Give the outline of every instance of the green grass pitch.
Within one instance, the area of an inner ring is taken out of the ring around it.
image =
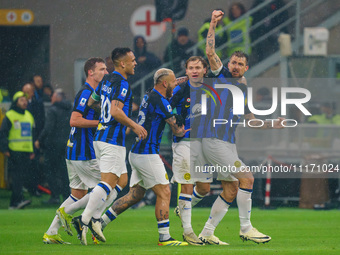
[[[154,207],[146,207],[138,210],[129,210],[121,215],[105,229],[106,243],[99,245],[93,245],[88,233],[88,246],[82,246],[76,237],[68,236],[61,227],[59,232],[64,240],[72,243],[72,245],[47,245],[42,242],[43,233],[47,231],[56,209],[29,209],[12,211],[4,209],[0,211],[0,254],[66,254],[70,255],[77,254],[89,254],[93,255],[108,254],[217,254],[340,254],[340,210],[322,211],[295,209],[262,210],[254,208],[252,212],[252,224],[262,232],[271,236],[272,240],[266,244],[256,244],[252,242],[242,242],[238,235],[239,229],[238,211],[232,207],[214,233],[222,240],[228,242],[230,246],[209,246],[197,247],[193,246],[181,247],[167,247],[157,246],[158,231],[154,213]],[[195,232],[199,234],[209,215],[210,208],[194,208],[192,221]],[[170,216],[170,231],[172,236],[177,239],[181,239],[182,231],[180,220],[171,211]]]

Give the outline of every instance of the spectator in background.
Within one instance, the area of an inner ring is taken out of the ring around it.
[[[161,60],[155,55],[147,50],[147,42],[143,36],[136,36],[134,39],[134,52],[137,64],[135,68],[135,75],[129,77],[128,82],[132,84],[137,81],[138,81],[144,77],[152,71],[157,68],[161,65]],[[133,90],[133,94],[137,100],[133,100],[137,103],[137,108],[139,108],[140,100],[141,96],[140,86],[135,90]],[[146,82],[146,83],[145,91],[153,84],[152,75]]]
[[[227,42],[228,38],[226,31],[221,32],[224,26],[223,20],[222,20],[220,21],[219,21],[216,27],[216,31],[215,46],[216,49],[222,45]],[[211,18],[208,18],[203,25],[198,31],[198,41],[200,42],[206,39],[208,31],[210,26]],[[199,47],[202,52],[205,52],[206,43],[202,43]],[[217,49],[216,53],[221,59],[222,57],[222,51],[218,50]]]
[[[43,128],[43,124],[45,120],[45,115],[44,106],[42,100],[37,100],[35,94],[35,86],[31,83],[27,83],[23,85],[22,90],[26,95],[28,102],[27,110],[32,114],[36,125],[33,131],[33,142],[37,139],[41,132]],[[34,148],[35,157],[30,163],[29,167],[30,171],[30,175],[28,177],[28,183],[26,187],[31,194],[36,196],[40,196],[40,194],[37,187],[39,183],[43,183],[45,181],[43,172],[39,162],[40,156],[40,152],[38,149]],[[43,121],[41,118],[43,115]]]
[[[187,53],[186,51],[190,48],[196,44],[193,41],[189,39],[189,32],[187,28],[183,27],[178,29],[177,36],[167,47],[164,56],[164,62],[168,62],[171,61],[173,65],[169,67],[174,71],[175,74],[185,69],[184,64],[185,66],[185,61],[191,56],[193,56],[195,52],[191,52]],[[195,55],[202,56],[203,56],[203,53],[199,50]]]
[[[27,94],[28,95],[30,95],[28,101],[29,101],[27,110],[28,109],[30,111],[34,118],[36,126],[35,134],[38,135],[35,137],[38,137],[43,129],[44,128],[45,118],[45,112],[44,105],[42,99],[42,98],[37,91],[35,85],[32,83],[26,83],[22,88],[23,92]],[[39,81],[41,79],[37,78],[35,78]]]
[[[60,204],[60,195],[62,195],[64,200],[69,196],[70,192],[68,184],[68,175],[65,160],[65,149],[70,129],[70,124],[69,124],[72,107],[71,102],[67,101],[64,92],[60,89],[56,89],[51,100],[52,105],[47,112],[46,124],[38,139],[35,143],[35,147],[39,149],[41,147],[43,150],[45,162],[45,170],[47,175],[47,179],[51,192],[51,198],[46,202],[49,204]]]
[[[105,58],[106,68],[108,73],[112,73],[115,69],[114,70],[114,65],[112,60],[110,56],[109,56]]]
[[[246,10],[243,4],[239,3],[233,3],[229,10],[229,15],[223,19],[223,23],[227,26],[230,25],[230,27],[226,30],[229,44],[227,48],[227,55],[228,59],[235,51],[240,51],[244,52],[250,56],[251,51],[250,42],[251,44],[249,33],[249,29],[252,23],[252,17],[245,18],[245,17],[238,21],[234,24],[230,24],[232,23],[246,13]]]
[[[49,85],[44,85],[43,88],[43,96],[42,98],[43,102],[51,102],[51,98],[53,94],[53,88]]]
[[[311,123],[322,124],[326,125],[331,124],[340,125],[340,115],[335,113],[334,112],[333,108],[334,108],[332,104],[328,102],[321,104],[321,113],[319,114],[315,114],[312,116],[308,118],[308,122]]]
[[[43,94],[43,80],[41,75],[37,74],[35,75],[33,75],[32,80],[32,84],[34,85],[35,89],[35,93],[36,99],[41,100],[42,100]]]
[[[147,50],[147,43],[144,37],[142,36],[136,36],[134,39],[134,52],[136,59],[137,65],[135,69],[135,73],[134,77],[142,77],[157,68],[161,65],[161,60],[155,55]]]
[[[31,113],[26,110],[28,103],[24,92],[20,91],[14,94],[12,104],[10,110],[6,112],[6,116],[3,120],[0,130],[0,145],[1,150],[8,159],[8,170],[11,181],[11,186],[12,194],[10,200],[10,205],[9,209],[20,209],[30,204],[31,200],[25,200],[23,194],[22,190],[29,174],[27,166],[30,164],[30,160],[34,158],[33,147],[33,135],[34,119]]]
[[[251,39],[253,42],[262,36],[268,33],[287,20],[289,17],[288,11],[286,10],[275,16],[271,18],[267,17],[280,9],[285,6],[285,2],[282,0],[276,0],[268,4],[261,9],[256,12],[252,15],[253,19],[253,25],[265,21],[263,23],[253,30],[251,32]],[[277,31],[277,32],[254,46],[254,54],[252,54],[256,56],[256,61],[260,61],[277,51],[279,49],[278,40],[277,42],[279,33],[288,33],[287,25]],[[267,0],[254,0],[252,7],[253,8],[261,4]]]

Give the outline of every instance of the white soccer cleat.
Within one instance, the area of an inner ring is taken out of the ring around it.
[[[271,239],[271,237],[263,234],[264,233],[259,232],[256,228],[252,228],[252,229],[245,233],[244,234],[241,230],[240,233],[240,237],[243,241],[247,241],[249,240],[259,244],[260,243],[265,243],[270,241]]]
[[[213,245],[230,245],[227,243],[222,241],[217,237],[215,235],[207,236],[202,236],[200,233],[199,238],[203,243]]]
[[[100,219],[96,219],[92,218],[89,224],[89,227],[92,233],[96,238],[97,239],[102,242],[106,242],[106,239],[104,235],[103,236],[101,221],[100,223]]]
[[[188,234],[183,234],[183,240],[190,244],[191,245],[201,246],[204,245],[204,242],[199,239],[194,232],[192,232]]]

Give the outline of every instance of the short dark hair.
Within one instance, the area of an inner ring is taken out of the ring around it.
[[[208,70],[209,66],[207,61],[202,57],[200,56],[192,56],[186,61],[185,66],[186,69],[187,67],[189,62],[198,61],[199,61],[204,65],[202,66]]]
[[[90,70],[94,70],[96,63],[104,63],[105,65],[105,61],[102,58],[96,57],[92,58],[90,58],[85,62],[84,69],[86,77],[88,77],[88,71]]]
[[[122,48],[116,48],[112,51],[111,56],[111,58],[115,67],[118,67],[119,65],[119,61],[121,58],[126,56],[127,54],[128,53],[132,51],[130,48],[126,47]]]
[[[246,65],[248,65],[249,57],[245,52],[241,51],[235,51],[235,53],[234,51],[230,57],[230,59],[234,56],[241,58],[245,58],[246,60]]]

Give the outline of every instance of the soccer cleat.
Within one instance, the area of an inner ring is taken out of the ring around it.
[[[97,239],[102,242],[106,242],[106,239],[104,235],[103,236],[102,228],[101,224],[100,219],[95,219],[93,217],[89,223],[89,227],[92,233],[96,238]]]
[[[62,237],[58,234],[54,235],[49,235],[46,233],[44,233],[43,238],[43,243],[48,244],[71,244],[71,243],[63,241],[61,238]]]
[[[72,220],[72,224],[76,230],[77,232],[77,237],[81,242],[82,245],[87,245],[86,235],[88,231],[88,226],[81,221],[81,216],[77,216],[79,217],[74,217]]]
[[[181,221],[181,227],[183,227],[183,223],[181,217],[179,206],[176,206],[176,208],[174,210],[175,215],[179,217]]]
[[[252,229],[245,233],[244,234],[241,230],[240,233],[240,237],[243,241],[247,241],[249,240],[259,244],[260,243],[265,243],[270,241],[271,239],[271,237],[263,234],[264,233],[259,232],[256,228],[252,228]]]
[[[98,245],[100,244],[100,241],[92,234],[91,233],[91,237],[93,241],[93,244]]]
[[[172,238],[167,239],[169,240],[163,241],[158,241],[158,245],[161,246],[187,246],[188,244],[189,243],[185,242],[178,241]]]
[[[200,246],[204,245],[204,242],[203,242],[198,238],[194,232],[192,232],[188,234],[183,234],[183,240],[187,242],[188,244],[193,245]]]
[[[176,208],[174,210],[175,215],[179,217],[180,218],[181,218],[179,206],[176,206]]]
[[[200,233],[199,238],[203,243],[213,245],[230,245],[227,243],[222,241],[217,237],[215,235],[207,236],[202,236]]]
[[[64,207],[57,209],[56,213],[60,220],[64,229],[67,233],[68,235],[73,236],[73,233],[71,227],[72,216],[66,213],[64,209]]]

